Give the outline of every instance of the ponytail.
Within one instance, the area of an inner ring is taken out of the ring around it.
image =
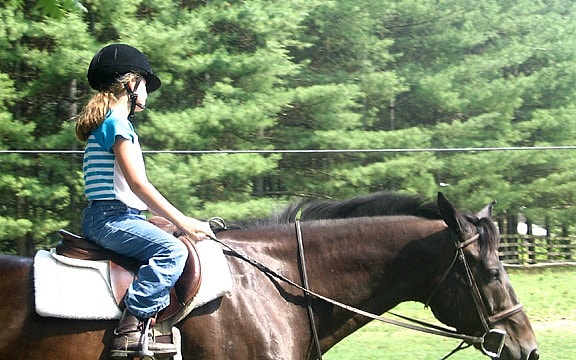
[[[124,84],[126,84],[132,79],[139,77],[139,74],[129,73],[123,76],[107,89],[100,91],[93,96],[85,106],[77,117],[76,130],[76,137],[85,143],[93,130],[100,126],[105,119],[108,112],[118,101],[119,97],[127,93]]]

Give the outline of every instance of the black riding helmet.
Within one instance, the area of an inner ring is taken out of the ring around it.
[[[111,44],[98,51],[92,59],[88,69],[87,76],[90,86],[95,90],[100,91],[106,89],[114,83],[118,78],[127,73],[132,72],[139,74],[146,80],[146,88],[149,93],[158,89],[161,85],[161,81],[154,73],[145,55],[134,47],[124,44]]]

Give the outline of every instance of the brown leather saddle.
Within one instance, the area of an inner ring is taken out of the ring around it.
[[[117,254],[66,230],[60,229],[59,233],[62,238],[55,248],[57,254],[68,257],[85,260],[107,260],[109,264],[111,287],[118,306],[123,307],[123,299],[129,286],[137,274],[142,263],[133,259]],[[189,303],[198,292],[201,282],[201,272],[199,256],[192,242],[184,236],[177,237],[187,246],[189,253],[184,270],[171,292],[171,298],[170,305],[159,313],[156,321],[162,321],[170,318],[178,313],[185,305]],[[168,232],[178,236],[176,227],[166,219],[159,217],[153,217],[148,221]]]

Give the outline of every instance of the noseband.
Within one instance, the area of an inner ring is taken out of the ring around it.
[[[479,288],[464,254],[464,248],[479,240],[483,230],[478,227],[478,233],[463,242],[455,241],[456,251],[455,257],[434,290],[432,292],[426,302],[426,308],[435,294],[447,277],[453,270],[457,259],[460,261],[465,272],[467,285],[470,289],[476,310],[480,319],[485,332],[481,338],[480,347],[482,352],[486,355],[492,358],[499,358],[504,345],[506,334],[504,330],[498,329],[493,327],[494,324],[523,310],[523,305],[519,303],[494,314],[489,314],[488,309],[484,301]],[[489,343],[490,350],[485,346]]]

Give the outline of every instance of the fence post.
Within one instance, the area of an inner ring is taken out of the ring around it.
[[[527,236],[525,240],[528,241],[528,263],[531,264],[535,264],[537,263],[536,254],[536,239],[533,235],[532,223],[530,219],[527,218],[526,221],[527,228],[527,232],[526,234]]]
[[[512,263],[516,263],[522,265],[523,261],[518,245],[519,241],[518,234],[518,214],[509,210],[506,213],[507,225],[507,233],[510,237],[508,239],[508,243],[507,252],[511,255],[507,256],[507,260],[512,260]]]
[[[551,225],[549,216],[545,216],[545,220],[546,236],[545,235],[547,250],[546,248],[547,259],[548,261],[552,260],[553,256],[552,254],[553,248],[553,244],[550,233],[550,225]]]
[[[562,226],[562,234],[564,238],[561,250],[564,254],[564,259],[570,261],[572,258],[571,240],[569,237],[568,231],[568,227],[567,225],[563,223]]]

